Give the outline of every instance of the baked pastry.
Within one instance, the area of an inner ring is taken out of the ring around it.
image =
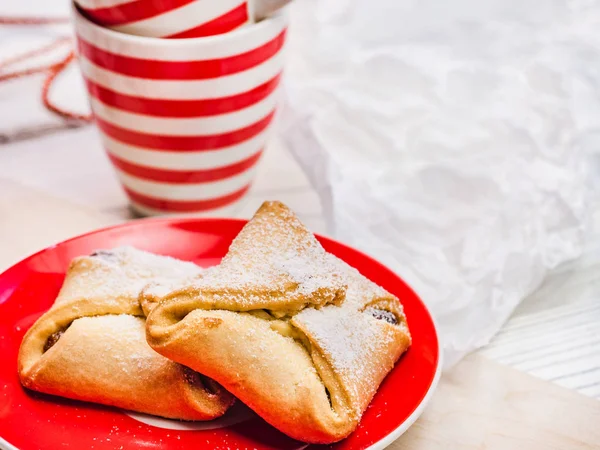
[[[147,339],[152,348],[163,355],[215,379],[268,422],[293,438],[312,443],[330,443],[343,439],[354,430],[381,382],[411,342],[402,307],[398,299],[331,254],[326,253],[319,243],[287,207],[277,202],[266,202],[232,243],[228,253],[220,265],[205,271],[203,276],[166,286],[154,282],[144,289],[142,297],[158,304],[151,312],[147,321]]]
[[[53,306],[40,317],[23,338],[18,357],[18,372],[22,385],[33,390],[79,400],[89,401],[160,416],[188,420],[208,420],[222,415],[234,401],[233,397],[215,382],[154,352],[148,345],[145,338],[145,318],[139,302],[140,291],[150,280],[159,279],[166,281],[199,275],[202,270],[194,264],[137,250],[129,246],[112,250],[96,252],[89,256],[74,259],[69,268],[63,285]]]

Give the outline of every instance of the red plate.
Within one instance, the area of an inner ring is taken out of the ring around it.
[[[215,425],[221,428],[206,429],[206,423],[198,423],[200,428],[181,422],[140,416],[117,409],[24,391],[17,378],[17,353],[23,335],[39,316],[51,306],[59,290],[70,260],[77,256],[91,253],[95,249],[129,245],[145,250],[195,262],[202,266],[216,265],[226,253],[229,245],[246,222],[232,219],[148,219],[97,231],[64,242],[33,255],[9,269],[0,276],[0,447],[37,450],[42,449],[117,449],[133,447],[171,449],[191,448],[254,449],[301,449],[307,446],[285,436],[254,415],[244,413],[239,407]],[[413,344],[385,380],[365,414],[359,427],[350,437],[330,447],[337,449],[380,449],[392,442],[416,420],[435,387],[440,374],[440,356],[435,326],[425,306],[412,290],[393,272],[364,254],[330,239],[318,237],[324,247],[400,298],[403,304],[413,338]],[[316,450],[320,446],[309,446]]]

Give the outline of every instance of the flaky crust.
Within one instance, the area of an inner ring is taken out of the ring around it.
[[[93,256],[77,258],[71,264],[61,291],[51,309],[41,316],[26,334],[22,342],[18,359],[18,372],[22,384],[29,389],[75,399],[105,404],[164,417],[188,420],[208,420],[222,415],[233,402],[233,397],[216,383],[154,352],[145,341],[145,318],[138,299],[142,288],[149,280],[158,278],[167,281],[199,274],[201,269],[192,264],[139,251],[132,248],[122,248],[111,251],[101,251]],[[49,337],[62,333],[50,347]]]
[[[165,356],[215,379],[272,425],[293,438],[312,443],[331,443],[344,438],[354,430],[381,382],[410,343],[410,336],[399,300],[368,280],[342,261],[324,251],[313,236],[283,204],[270,201],[264,204],[232,244],[223,263],[197,279],[174,286],[149,285],[141,294],[159,305],[149,315],[147,323],[147,339],[152,348]],[[393,324],[377,319],[369,312],[373,309],[390,313],[397,323]],[[243,277],[227,275],[233,272],[250,272]]]

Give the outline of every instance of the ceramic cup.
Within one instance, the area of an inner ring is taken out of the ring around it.
[[[252,8],[254,0],[74,0],[81,12],[94,23],[122,33],[150,37],[173,38],[191,38],[222,34],[246,25],[252,22]]]
[[[228,215],[249,189],[262,151],[268,139],[270,127],[278,104],[278,87],[283,65],[283,48],[287,26],[287,15],[283,12],[250,26],[217,36],[177,40],[141,37],[120,33],[95,25],[75,9],[74,14],[80,67],[89,92],[90,103],[104,146],[134,209],[144,215],[175,213],[205,213],[213,215]]]

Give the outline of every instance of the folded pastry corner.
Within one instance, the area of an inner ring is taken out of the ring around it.
[[[228,309],[238,311],[254,311],[263,309],[276,316],[284,316],[296,313],[308,306],[319,307],[328,304],[339,304],[344,300],[345,286],[337,270],[313,235],[307,230],[290,210],[279,202],[265,202],[252,219],[233,241],[226,256],[218,266],[205,270],[202,275],[181,282],[167,283],[161,282],[151,283],[144,291],[141,301],[152,304],[169,299],[178,299],[168,305],[180,316],[199,307],[206,309]]]
[[[174,286],[149,286],[141,293],[158,305],[149,315],[146,328],[148,343],[162,355],[205,374],[216,380],[276,428],[296,439],[313,443],[331,443],[343,439],[353,431],[382,381],[411,341],[402,308],[398,299],[325,250],[287,207],[277,202],[266,202],[232,243],[228,253],[220,265],[207,270],[202,277]]]
[[[129,247],[122,247],[113,250],[96,252],[91,255],[74,259],[69,268],[63,285],[53,306],[40,317],[23,338],[18,357],[18,373],[22,384],[29,389],[79,400],[94,402],[165,417],[189,420],[208,420],[222,415],[233,402],[233,397],[215,382],[158,354],[148,346],[145,337],[145,318],[139,302],[140,290],[152,279],[172,280],[197,275],[201,269],[194,264],[148,253]]]

